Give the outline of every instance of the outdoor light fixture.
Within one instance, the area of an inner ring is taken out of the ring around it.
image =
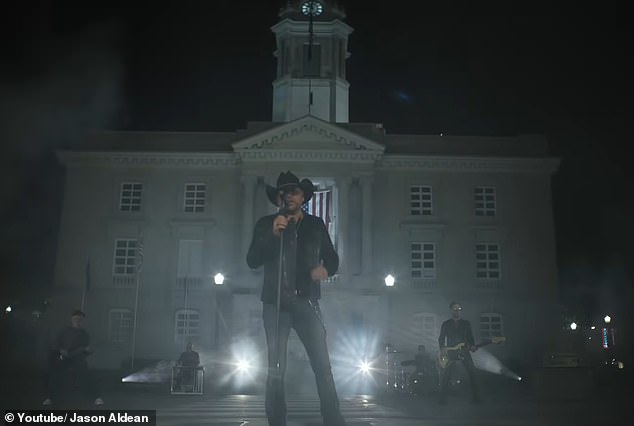
[[[577,326],[578,325],[574,322],[573,321],[570,325],[570,329],[575,330],[576,330]]]
[[[214,275],[214,283],[217,285],[222,285],[224,282],[225,277],[224,276],[222,273],[218,273]]]
[[[604,322],[607,324],[609,324],[611,321],[611,317],[608,315],[607,314],[604,318]]]
[[[390,274],[388,274],[385,278],[384,280],[387,287],[391,287],[394,286],[395,282],[395,278]]]

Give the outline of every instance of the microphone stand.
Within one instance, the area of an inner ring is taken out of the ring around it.
[[[280,347],[279,329],[281,302],[282,276],[283,270],[284,242],[284,230],[280,230],[279,262],[278,267],[278,278],[276,295],[275,316],[275,323],[273,335],[274,350],[273,351],[273,357],[275,364],[276,379],[281,380],[279,345]],[[282,194],[280,206],[278,214],[283,215],[286,211],[286,203]]]

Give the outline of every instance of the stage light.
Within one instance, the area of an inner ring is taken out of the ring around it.
[[[371,363],[365,360],[363,360],[359,365],[359,370],[361,373],[366,375],[370,373],[371,367]]]
[[[604,322],[607,324],[609,324],[611,321],[611,317],[608,315],[607,314],[604,318]]]
[[[395,282],[395,278],[390,274],[388,274],[385,278],[384,280],[387,287],[391,287],[394,286]]]
[[[597,328],[595,326],[591,326],[591,330],[595,330]]]
[[[518,376],[517,380],[520,381],[522,381],[522,377],[520,377]]]
[[[236,363],[236,368],[238,372],[240,372],[245,373],[250,371],[252,367],[251,363],[248,360],[244,359],[239,359]]]
[[[214,275],[214,283],[217,285],[222,285],[224,282],[225,277],[224,276],[222,273],[218,273]]]
[[[12,311],[12,307],[11,306],[7,306],[5,310],[6,313],[10,313]]]
[[[570,325],[570,329],[572,330],[576,330],[577,328],[577,324],[574,322],[573,321]]]

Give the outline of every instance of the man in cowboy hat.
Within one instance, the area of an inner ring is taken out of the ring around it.
[[[326,331],[322,320],[318,301],[320,297],[320,282],[335,273],[338,267],[339,259],[322,219],[302,211],[302,205],[310,200],[314,191],[313,183],[307,179],[300,180],[292,172],[280,173],[275,187],[267,185],[266,192],[269,200],[279,208],[279,213],[260,218],[256,223],[251,244],[247,256],[247,264],[254,269],[264,265],[264,280],[261,295],[263,306],[263,319],[268,349],[268,373],[266,386],[265,407],[270,426],[286,426],[286,404],[284,390],[284,375],[286,370],[287,346],[290,329],[295,329],[306,350],[317,381],[317,388],[321,403],[321,413],[325,424],[331,426],[345,425],[340,409],[332,373],[326,341]]]

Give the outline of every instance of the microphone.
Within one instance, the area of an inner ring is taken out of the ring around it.
[[[286,206],[286,201],[282,192],[280,192],[280,203],[278,211],[279,216],[280,215],[287,216],[289,215],[289,211],[287,205]]]

